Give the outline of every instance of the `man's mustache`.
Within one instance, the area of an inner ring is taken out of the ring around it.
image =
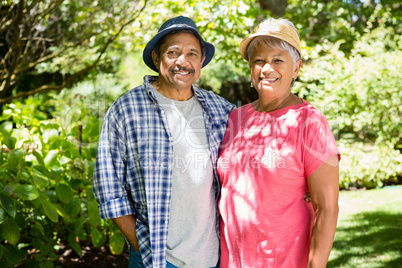
[[[184,67],[179,67],[177,66],[173,68],[169,68],[169,71],[172,72],[178,72],[182,71],[186,72],[195,73],[195,70],[193,69],[188,68]]]

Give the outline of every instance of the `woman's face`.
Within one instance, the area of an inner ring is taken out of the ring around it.
[[[251,72],[251,80],[254,87],[257,91],[260,97],[277,98],[284,95],[288,95],[290,91],[292,79],[297,77],[301,65],[301,61],[297,62],[295,66],[293,66],[293,58],[287,51],[274,48],[268,48],[260,44],[257,44],[249,59],[249,64]]]

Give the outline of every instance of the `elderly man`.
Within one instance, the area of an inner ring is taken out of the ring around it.
[[[227,101],[213,93],[199,88],[194,84],[200,75],[201,68],[207,65],[214,55],[214,46],[202,38],[196,25],[190,18],[180,16],[168,20],[162,25],[157,33],[144,49],[143,58],[148,67],[157,72],[159,76],[145,76],[143,84],[133,89],[116,100],[106,114],[100,139],[93,184],[94,193],[99,204],[100,214],[103,219],[111,218],[124,234],[131,245],[130,256],[130,267],[216,267],[219,259],[219,238],[217,228],[217,211],[216,204],[219,192],[219,181],[216,175],[216,162],[219,148],[225,133],[228,114],[235,107]]]

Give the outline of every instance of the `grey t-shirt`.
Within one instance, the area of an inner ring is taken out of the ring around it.
[[[211,162],[209,148],[202,107],[199,101],[194,96],[186,101],[178,101],[170,99],[153,90],[157,100],[165,112],[173,142],[174,159],[173,166],[173,181],[167,244],[167,261],[179,267],[187,267],[198,268],[215,267],[219,258],[219,241],[216,231],[216,205],[214,196],[213,177],[213,170]]]

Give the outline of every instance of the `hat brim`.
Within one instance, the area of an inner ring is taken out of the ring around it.
[[[197,31],[193,28],[186,25],[187,26],[177,27],[173,27],[165,29],[157,33],[148,43],[145,48],[143,52],[143,59],[146,65],[150,68],[156,72],[158,72],[158,70],[154,64],[152,58],[152,52],[157,42],[164,36],[168,34],[173,31],[187,30],[191,30],[194,35],[205,45],[206,51],[205,55],[205,59],[203,63],[202,68],[204,67],[211,61],[214,54],[215,50],[214,46],[210,43],[205,41]]]
[[[248,60],[247,50],[250,43],[253,39],[259,36],[269,36],[277,38],[287,42],[291,45],[296,48],[296,49],[299,53],[301,56],[300,41],[299,42],[299,43],[295,40],[289,35],[282,32],[259,32],[261,33],[256,33],[252,34],[242,41],[240,45],[240,52],[242,57],[246,60]]]

